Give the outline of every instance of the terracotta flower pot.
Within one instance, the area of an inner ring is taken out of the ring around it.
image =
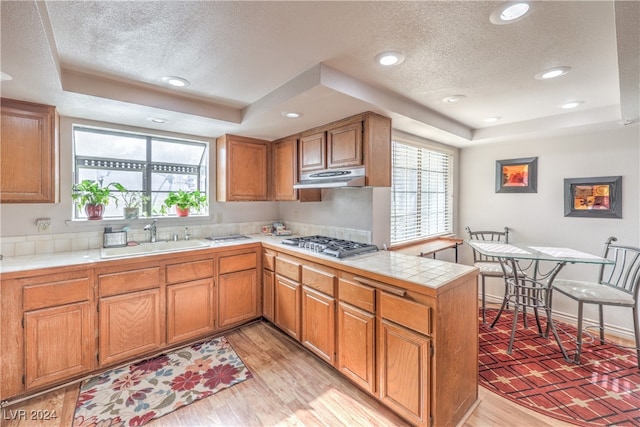
[[[86,205],[85,206],[85,211],[89,220],[101,220],[103,217],[104,209],[104,205],[102,204],[88,204]]]
[[[177,206],[176,207],[176,212],[178,217],[184,217],[189,216],[189,207],[182,209]]]

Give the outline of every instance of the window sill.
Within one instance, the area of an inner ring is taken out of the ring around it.
[[[123,227],[127,226],[135,228],[143,227],[156,219],[159,224],[188,224],[211,223],[212,215],[190,215],[186,217],[168,216],[140,217],[135,219],[115,218],[105,218],[101,220],[75,219],[64,221],[68,228],[86,228],[91,225],[104,226],[116,225],[119,227]]]

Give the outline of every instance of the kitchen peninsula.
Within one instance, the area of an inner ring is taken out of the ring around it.
[[[454,425],[477,400],[477,321],[476,270],[471,267],[386,251],[370,252],[343,259],[333,258],[301,248],[281,244],[282,238],[251,235],[250,239],[169,253],[127,258],[101,259],[99,250],[73,252],[43,261],[36,256],[5,258],[1,264],[3,310],[0,327],[14,333],[2,335],[2,401],[28,395],[127,362],[226,331],[263,317],[413,425]]]

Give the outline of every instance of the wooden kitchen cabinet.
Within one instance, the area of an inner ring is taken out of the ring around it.
[[[264,249],[263,254],[263,279],[262,283],[263,289],[262,296],[263,294],[262,309],[263,317],[269,321],[274,322],[274,309],[275,287],[275,260],[276,254],[273,250]]]
[[[89,371],[95,366],[94,323],[92,300],[91,282],[85,271],[71,274],[64,273],[35,278],[28,281],[23,290],[24,325],[25,387],[29,390],[51,384],[66,378],[70,378]]]
[[[164,345],[165,325],[165,316],[164,291],[161,287],[161,275],[159,265],[132,265],[124,267],[113,267],[100,270],[97,276],[99,296],[99,360],[102,367],[157,351]]]
[[[431,346],[429,337],[423,335],[383,319],[380,323],[379,346],[379,368],[380,400],[401,416],[413,423],[419,425],[429,425],[430,399]]]
[[[301,314],[301,343],[319,357],[331,365],[335,364],[335,325],[336,309],[335,290],[337,275],[335,270],[318,264],[306,262],[302,265],[301,274],[302,291]]]
[[[59,154],[58,137],[58,118],[55,107],[2,98],[1,102],[0,169],[0,203],[54,203],[58,201],[58,158]]]
[[[326,130],[321,130],[301,137],[300,140],[299,167],[301,172],[306,172],[326,169],[327,164],[326,159]]]
[[[261,295],[258,280],[258,258],[260,253],[260,249],[252,249],[248,251],[232,251],[221,254],[218,259],[218,269],[219,273],[218,280],[219,286],[218,293],[219,303],[218,322],[219,328],[225,328],[260,317]]]
[[[363,124],[361,120],[356,122],[330,129],[327,132],[327,168],[337,168],[362,165],[362,142]]]
[[[269,166],[269,149],[268,142],[263,140],[233,135],[225,135],[217,139],[217,164],[216,175],[217,201],[263,201],[268,200],[269,179],[270,173]]]
[[[363,389],[372,394],[376,394],[376,378],[375,374],[376,348],[375,290],[368,286],[355,282],[350,274],[340,272],[338,292],[339,296],[337,334],[338,338],[337,351],[337,369],[344,375]]]
[[[276,274],[275,278],[274,309],[274,323],[290,336],[299,341],[301,336],[301,269],[303,260],[286,255],[279,254],[275,259],[275,270]]]
[[[391,187],[391,119],[372,112],[367,112],[302,132],[299,136],[299,152],[298,159],[300,172],[308,172],[326,169],[365,166],[365,186]]]
[[[172,344],[189,340],[212,333],[215,329],[215,319],[216,311],[214,269],[214,261],[212,257],[202,259],[171,264],[165,267],[167,287],[166,293],[167,301],[166,307],[167,311],[167,344]]]
[[[301,287],[300,283],[280,276],[276,274],[275,289],[275,324],[279,327],[286,333],[295,339],[300,340]]]
[[[274,188],[273,192],[274,200],[279,201],[289,201],[298,199],[298,191],[292,187],[298,181],[297,156],[297,146],[298,142],[296,138],[288,138],[283,140],[274,142],[273,147],[273,163],[274,179],[273,183]]]

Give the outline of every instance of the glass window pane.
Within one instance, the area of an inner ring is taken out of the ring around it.
[[[152,142],[152,162],[198,165],[200,164],[205,148],[205,144],[197,144],[177,143],[165,141],[154,140]]]
[[[151,187],[152,191],[176,191],[180,189],[187,191],[193,191],[198,189],[198,177],[195,175],[183,175],[171,173],[152,173],[152,182]]]
[[[146,160],[146,138],[142,136],[112,134],[101,132],[97,133],[93,131],[76,128],[74,131],[75,155],[80,156],[106,158],[113,159]]]

